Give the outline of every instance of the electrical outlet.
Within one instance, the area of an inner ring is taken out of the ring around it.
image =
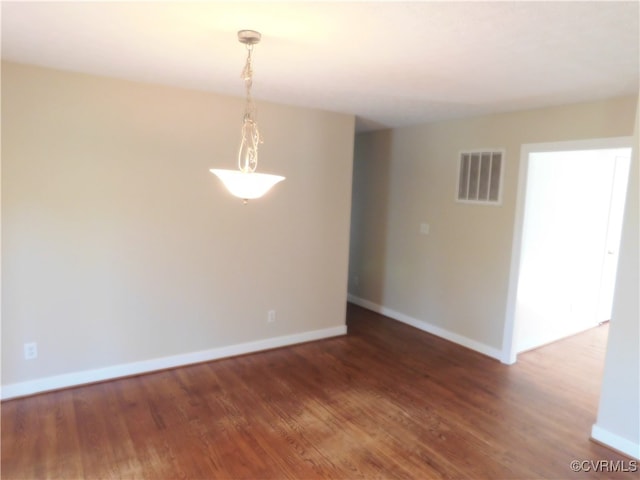
[[[24,356],[25,360],[27,360],[36,359],[38,355],[37,347],[37,343],[35,342],[31,342],[29,343],[25,343],[24,346]]]
[[[276,311],[274,310],[269,310],[268,313],[267,323],[272,323],[276,321]]]

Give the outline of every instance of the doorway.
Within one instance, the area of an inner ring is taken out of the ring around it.
[[[525,145],[522,149],[520,177],[513,248],[511,273],[503,349],[503,363],[514,363],[518,353],[535,348],[591,328],[610,318],[624,205],[631,154],[631,138]]]

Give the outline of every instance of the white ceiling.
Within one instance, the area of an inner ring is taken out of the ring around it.
[[[237,42],[236,30],[255,29],[264,35],[254,52],[254,93],[255,99],[357,114],[359,131],[592,100],[639,93],[639,2],[256,2],[2,2],[2,58],[11,61],[242,96],[244,92],[239,75],[245,60],[245,47]]]

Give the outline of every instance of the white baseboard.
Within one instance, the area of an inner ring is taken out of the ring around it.
[[[347,333],[346,325],[333,327],[239,344],[136,362],[70,373],[10,384],[3,385],[0,392],[0,398],[3,400],[81,385],[130,376],[171,368],[245,354],[343,335]]]
[[[502,351],[495,348],[474,340],[421,320],[416,319],[407,315],[350,294],[348,294],[348,301],[391,318],[442,338],[498,360],[502,360]]]
[[[640,461],[640,444],[634,442],[622,437],[594,424],[592,427],[591,438],[595,441],[631,457]]]

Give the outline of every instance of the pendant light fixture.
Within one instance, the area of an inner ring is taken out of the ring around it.
[[[238,40],[246,46],[247,52],[247,58],[241,76],[245,84],[246,100],[241,133],[241,141],[238,153],[238,170],[213,169],[209,170],[220,179],[231,194],[242,199],[245,204],[251,199],[260,198],[266,193],[277,183],[285,179],[283,176],[259,173],[255,172],[258,162],[258,146],[262,141],[255,118],[256,109],[251,94],[253,76],[252,63],[252,53],[254,45],[260,42],[261,33],[251,30],[240,30],[238,34]]]

